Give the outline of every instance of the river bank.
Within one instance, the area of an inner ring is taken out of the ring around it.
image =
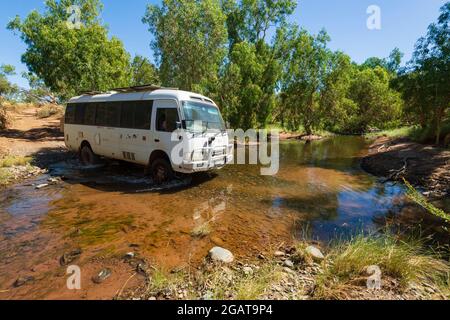
[[[416,187],[420,188],[423,194],[427,197],[434,200],[449,197],[450,193],[450,150],[444,149],[430,145],[419,144],[406,138],[399,138],[379,137],[375,141],[369,148],[368,155],[363,158],[361,162],[362,168],[368,172],[377,176],[383,177],[388,181],[400,181],[404,178]]]

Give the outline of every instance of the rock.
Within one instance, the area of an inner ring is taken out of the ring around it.
[[[60,262],[61,266],[66,266],[68,265],[77,259],[78,259],[82,252],[82,250],[80,249],[76,249],[68,253],[62,254],[64,255],[60,258]]]
[[[324,259],[325,258],[321,251],[317,248],[313,246],[309,246],[306,248],[306,252],[316,261],[320,261]]]
[[[129,252],[125,254],[124,259],[125,260],[130,260],[134,258],[135,256],[134,252]]]
[[[97,275],[92,278],[92,281],[97,284],[101,284],[103,282],[108,278],[111,276],[112,272],[110,269],[106,268],[104,269],[102,269]]]
[[[209,252],[209,258],[213,261],[226,263],[230,263],[234,261],[234,257],[232,253],[230,251],[220,247],[213,247]]]
[[[284,257],[285,255],[285,253],[281,251],[275,251],[274,256],[277,257]]]
[[[13,286],[16,288],[20,287],[29,283],[35,280],[36,279],[32,276],[22,276],[24,277],[20,277],[14,282]]]
[[[35,188],[39,190],[40,189],[42,189],[49,186],[49,184],[39,184],[41,185],[37,185]]]
[[[156,301],[157,299],[157,298],[153,296],[148,299],[150,301]]]
[[[244,267],[243,270],[244,274],[247,275],[251,275],[253,274],[253,270],[252,268],[247,266],[248,267]]]
[[[289,268],[293,268],[294,266],[294,264],[291,260],[287,259],[284,261],[284,265]]]

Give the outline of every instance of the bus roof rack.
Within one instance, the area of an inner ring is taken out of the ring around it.
[[[173,90],[178,90],[178,88],[168,88],[155,85],[151,84],[145,84],[147,85],[132,86],[128,87],[118,88],[111,89],[111,91],[122,92],[124,93],[129,92],[151,91],[155,91],[160,89]]]

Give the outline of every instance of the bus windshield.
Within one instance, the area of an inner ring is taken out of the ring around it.
[[[215,130],[224,131],[226,130],[225,125],[219,110],[217,107],[203,103],[189,101],[185,101],[182,103],[183,107],[184,116],[186,123],[186,130],[197,132],[204,132],[208,130]]]

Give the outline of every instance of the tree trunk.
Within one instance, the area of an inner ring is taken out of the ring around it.
[[[436,112],[436,145],[439,145],[440,143],[441,128],[443,113],[443,108],[438,108]]]

